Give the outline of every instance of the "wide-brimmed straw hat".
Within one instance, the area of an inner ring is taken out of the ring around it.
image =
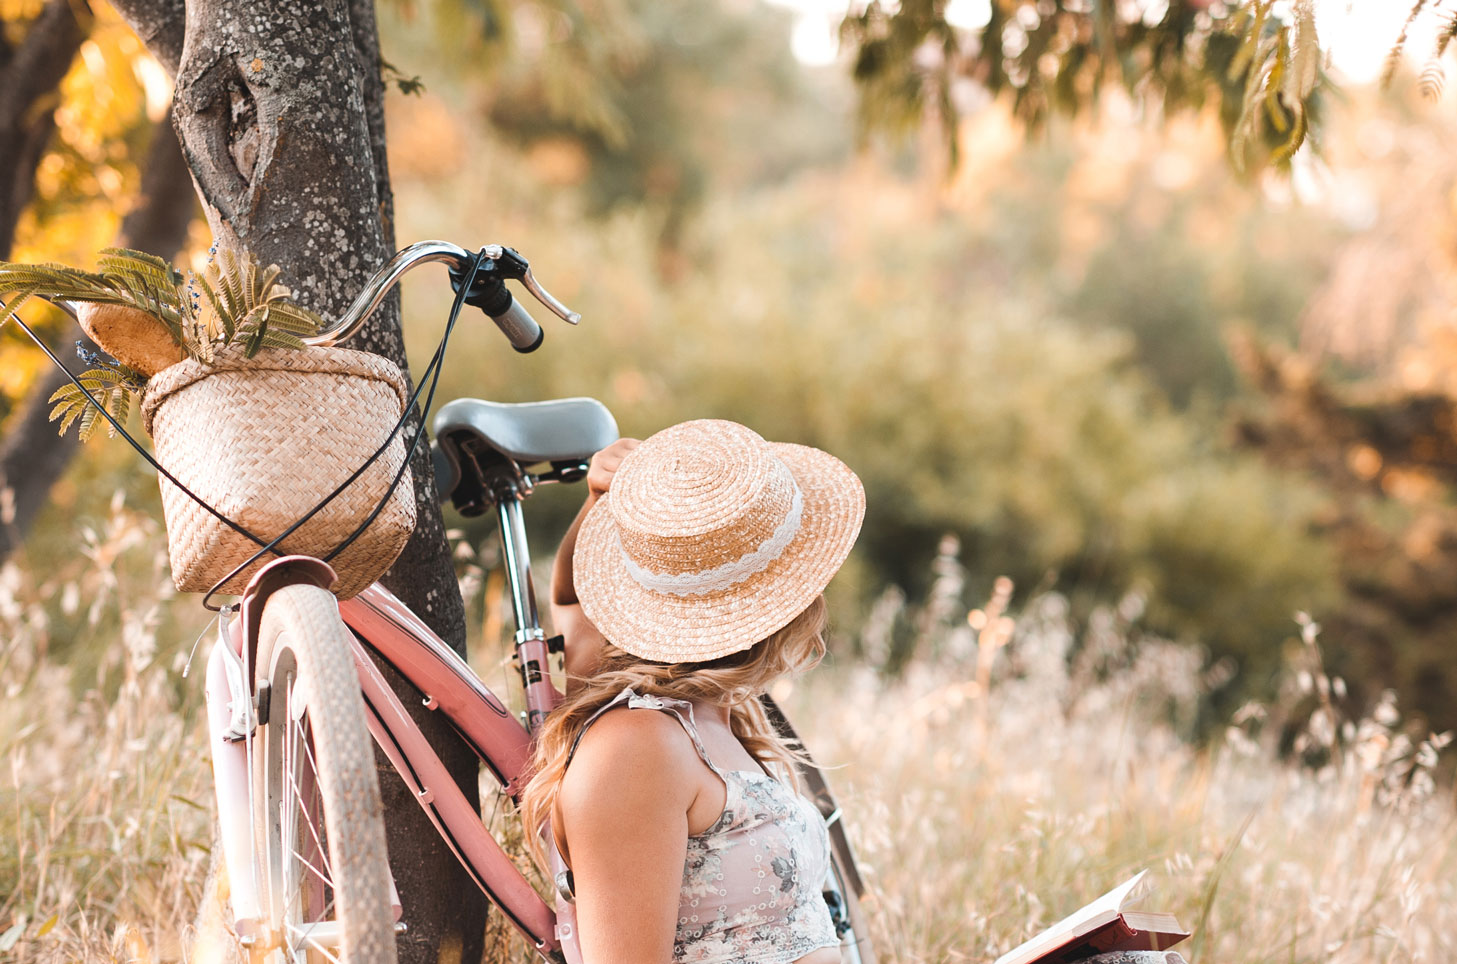
[[[813,602],[845,560],[860,530],[866,500],[856,474],[834,456],[808,446],[768,442],[743,425],[723,420],[697,420],[676,425],[651,436],[622,460],[608,491],[588,513],[578,534],[573,567],[574,583],[585,615],[613,645],[641,658],[662,662],[699,662],[745,650],[787,625]]]

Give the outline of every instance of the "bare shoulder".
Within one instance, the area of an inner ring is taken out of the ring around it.
[[[598,809],[611,800],[638,805],[645,796],[654,797],[659,806],[681,806],[685,811],[698,791],[698,759],[690,739],[679,722],[669,714],[655,710],[618,708],[604,714],[586,730],[561,785],[561,803],[566,817],[582,809]]]

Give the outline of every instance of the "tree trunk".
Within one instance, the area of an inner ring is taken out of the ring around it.
[[[7,500],[0,507],[0,561],[18,548],[53,487],[80,446],[74,435],[61,437],[49,419],[51,394],[69,381],[63,373],[47,367],[31,389],[0,443],[0,488]],[[157,125],[143,171],[140,198],[123,220],[117,243],[170,259],[182,248],[197,204],[170,120],[165,119]],[[89,350],[97,350],[78,325],[71,323],[58,345],[58,353],[65,360],[73,343],[79,342]]]
[[[197,0],[187,4],[175,95],[176,129],[217,244],[249,252],[262,264],[277,264],[300,302],[328,317],[343,313],[366,279],[394,250],[392,204],[384,146],[383,89],[379,72],[378,42],[371,0],[319,3],[306,0]],[[400,947],[402,961],[475,960],[481,955],[485,900],[448,851],[399,778],[382,769],[381,788],[388,820],[391,862],[409,930]],[[464,651],[464,612],[435,495],[428,450],[422,445],[412,463],[419,521],[415,534],[383,582],[453,646]],[[418,693],[397,677],[393,682],[470,800],[477,801],[477,761],[440,717],[422,708]],[[117,7],[161,58],[174,37],[165,24],[178,16],[175,0],[121,0]],[[351,346],[386,356],[406,371],[398,298],[392,296]]]
[[[0,31],[0,143],[6,146],[0,153],[0,258],[8,258],[19,217],[32,196],[35,172],[54,129],[54,108],[59,101],[58,88],[85,36],[90,20],[90,9],[83,3],[72,3],[68,0],[49,0],[30,24],[20,45],[12,48]]]
[[[10,147],[0,153],[0,259],[9,259],[17,224],[33,193],[35,174],[54,129],[54,108],[58,101],[58,87],[86,34],[76,12],[89,19],[89,10],[83,6],[74,7],[65,0],[50,0],[31,23],[18,47],[6,42],[4,30],[0,30],[0,142]],[[55,456],[65,449],[43,443],[39,452],[35,442],[44,431],[51,387],[40,396],[41,389],[33,390],[11,422],[5,438],[0,441],[0,561],[4,560],[18,542],[50,484],[38,490],[28,482],[33,458],[36,471],[49,472],[56,460],[63,467],[70,455]]]

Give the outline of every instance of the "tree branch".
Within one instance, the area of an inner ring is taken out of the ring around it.
[[[0,89],[0,129],[14,130],[21,126],[35,103],[56,91],[89,28],[90,10],[84,2],[73,3],[68,0],[50,0],[35,19],[6,69]],[[87,22],[83,25],[75,16],[79,9]]]
[[[172,77],[176,76],[182,58],[184,39],[185,11],[184,0],[112,0],[112,5]]]

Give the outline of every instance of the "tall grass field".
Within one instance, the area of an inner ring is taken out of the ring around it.
[[[1196,935],[1179,948],[1192,964],[1443,964],[1457,960],[1457,832],[1451,790],[1436,776],[1446,739],[1409,732],[1391,699],[1357,718],[1342,712],[1342,684],[1321,671],[1316,623],[1304,621],[1281,700],[1242,708],[1214,740],[1189,741],[1202,695],[1224,672],[1192,648],[1140,637],[1135,598],[1075,625],[1062,598],[1045,594],[1017,603],[1009,584],[964,620],[953,603],[957,586],[941,579],[924,605],[911,608],[893,591],[873,606],[864,627],[839,627],[839,658],[776,692],[830,772],[870,888],[866,902],[880,959],[891,963],[987,961],[1143,868],[1152,871],[1147,907],[1174,912]],[[181,675],[205,616],[192,599],[169,599],[157,525],[116,502],[106,523],[88,532],[76,567],[43,575],[10,563],[0,573],[0,961],[189,961],[212,957],[192,937],[211,849],[210,779],[200,711],[201,670],[211,638],[204,636],[188,679]],[[892,678],[875,665],[897,618],[918,633],[914,658]],[[500,940],[496,960],[530,960],[518,941]],[[493,581],[473,571],[467,589],[489,592]]]

